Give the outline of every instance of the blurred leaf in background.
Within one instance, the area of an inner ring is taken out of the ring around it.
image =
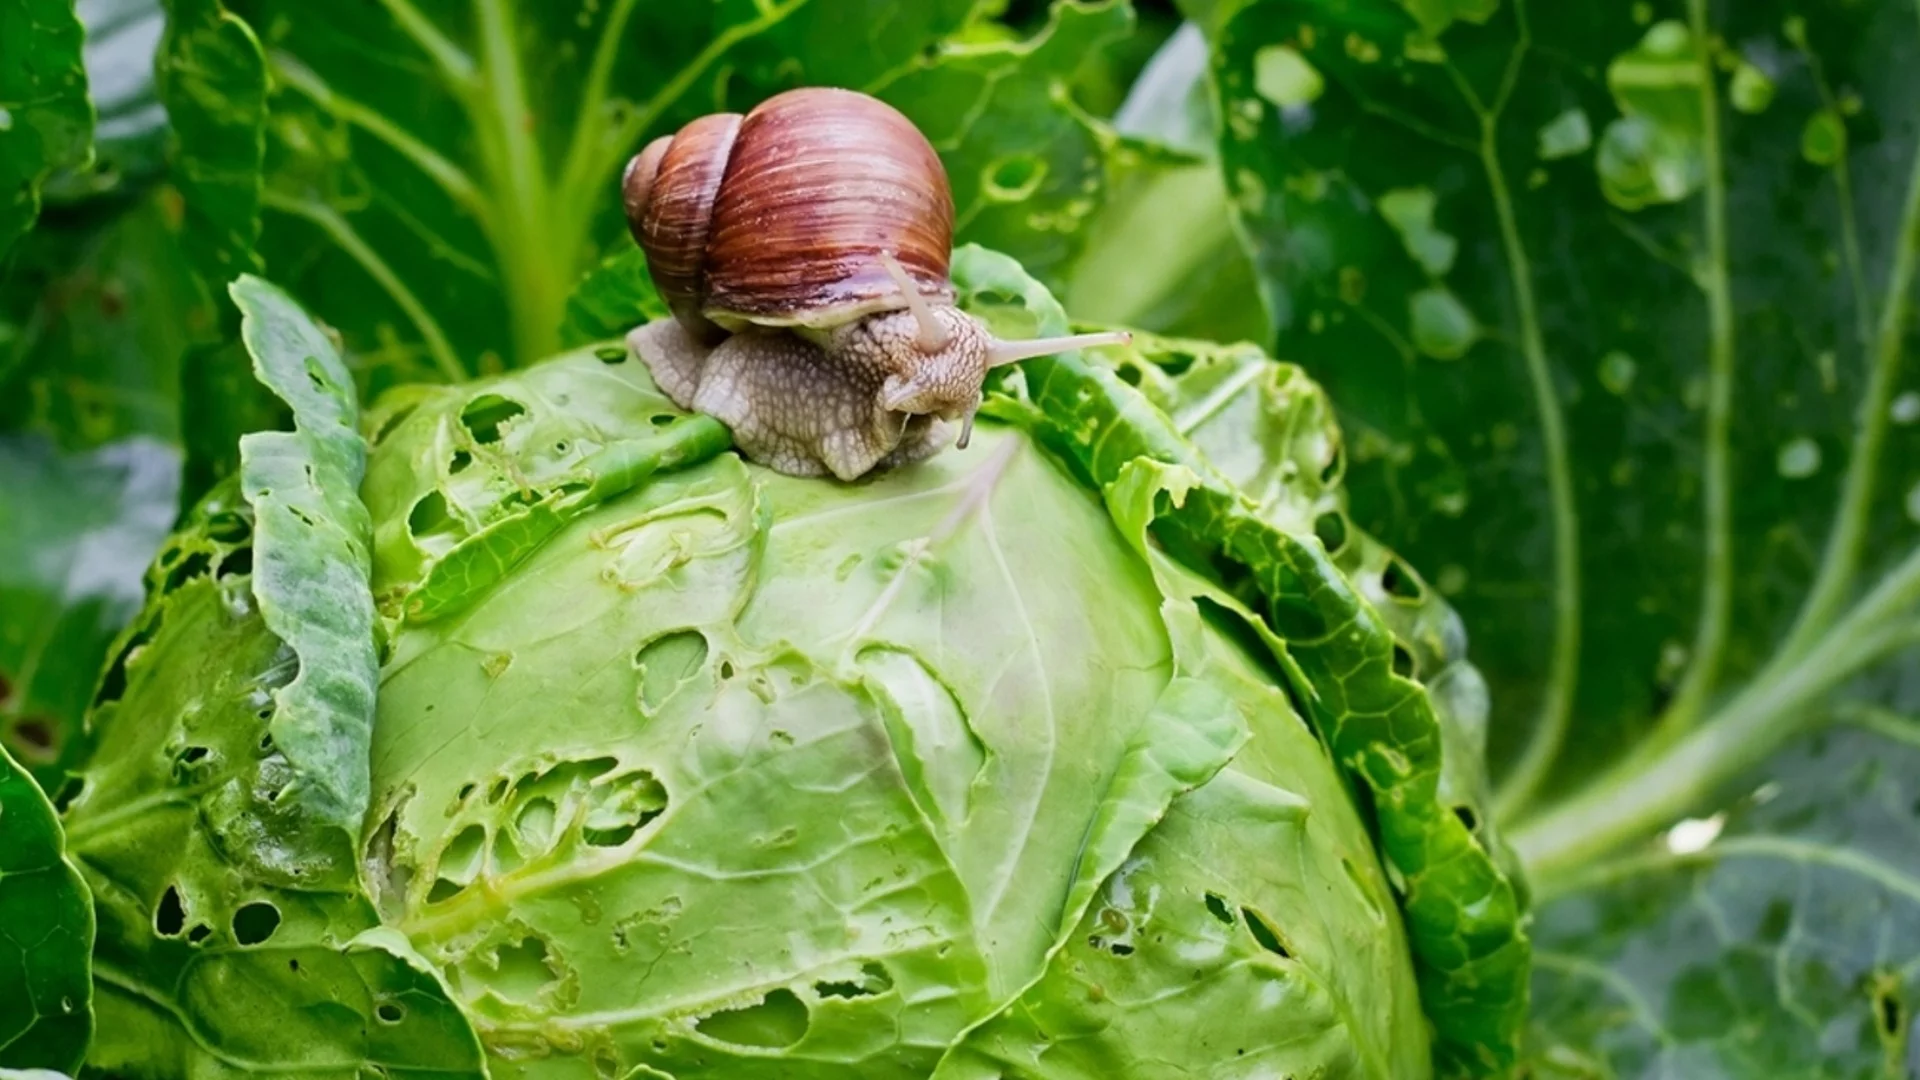
[[[1312,370],[1342,409],[1358,524],[1418,558],[1472,628],[1473,656],[1492,681],[1503,815],[1541,895],[1570,897],[1608,855],[1625,851],[1616,882],[1542,914],[1545,941],[1566,955],[1535,987],[1546,1008],[1541,1051],[1567,1075],[1907,1075],[1912,1002],[1920,931],[1901,906],[1920,867],[1913,845],[1849,852],[1848,799],[1862,792],[1910,817],[1912,799],[1870,784],[1805,791],[1812,774],[1782,744],[1829,721],[1835,696],[1910,708],[1920,522],[1920,391],[1906,356],[1920,226],[1919,9],[1893,0],[1834,5],[1693,0],[1599,5],[1483,0],[1221,0],[1199,14],[1213,42],[1222,167],[1283,356]],[[1757,864],[1711,852],[1643,880],[1633,866],[1685,840],[1677,818],[1797,784],[1783,838],[1742,842],[1801,852]],[[1759,881],[1748,894],[1794,905],[1777,912],[1724,909],[1731,881]],[[1839,917],[1879,920],[1872,946],[1822,937]],[[1841,837],[1839,849],[1792,848],[1809,834]],[[1898,754],[1850,745],[1850,760]]]

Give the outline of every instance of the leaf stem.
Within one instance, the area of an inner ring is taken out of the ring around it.
[[[1520,323],[1522,350],[1541,428],[1554,538],[1554,572],[1553,642],[1544,699],[1525,752],[1497,791],[1496,813],[1507,819],[1523,810],[1545,780],[1564,743],[1577,684],[1581,626],[1581,595],[1579,529],[1564,419],[1548,358],[1533,288],[1533,270],[1520,235],[1511,195],[1497,155],[1495,115],[1484,115],[1479,155],[1492,191]]]
[[[539,148],[534,140],[509,0],[474,0],[482,56],[483,94],[473,100],[474,120],[484,159],[501,203],[495,244],[508,295],[517,361],[528,364],[556,350],[574,253],[550,233],[550,191]]]
[[[1915,550],[1798,659],[1776,658],[1749,686],[1719,709],[1706,723],[1651,756],[1624,761],[1566,801],[1521,824],[1510,836],[1538,896],[1550,896],[1587,871],[1592,862],[1671,823],[1763,760],[1788,739],[1824,719],[1814,706],[1827,691],[1909,640],[1905,634],[1893,633],[1920,600],[1920,550]]]
[[[418,331],[441,374],[451,382],[464,382],[468,374],[436,320],[416,296],[347,219],[330,206],[312,201],[292,198],[269,189],[262,194],[262,206],[304,219],[322,230],[378,284],[384,289]]]
[[[1704,517],[1701,609],[1690,660],[1681,684],[1648,742],[1658,748],[1692,727],[1717,683],[1727,639],[1731,614],[1733,557],[1730,432],[1733,395],[1735,332],[1729,265],[1726,186],[1719,97],[1706,0],[1689,0],[1690,21],[1698,52],[1703,151],[1705,159],[1704,194],[1708,257],[1699,282],[1708,300],[1709,332],[1703,478]]]
[[[1920,254],[1920,153],[1915,154],[1874,344],[1873,366],[1857,419],[1858,425],[1841,497],[1820,569],[1781,652],[1790,658],[1804,653],[1831,623],[1854,584],[1866,539],[1881,455],[1890,420],[1891,401],[1902,366],[1904,338],[1908,329],[1913,285]]]

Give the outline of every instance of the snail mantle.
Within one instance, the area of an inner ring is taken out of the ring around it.
[[[872,471],[926,459],[950,445],[966,447],[988,370],[1033,357],[1130,340],[1123,331],[1005,343],[956,305],[949,275],[954,209],[945,169],[927,139],[899,111],[865,94],[833,88],[805,88],[774,95],[746,114],[710,114],[650,143],[629,161],[621,182],[628,226],[673,317],[640,326],[627,341],[664,393],[683,409],[705,413],[728,425],[743,456],[786,474],[854,480]]]

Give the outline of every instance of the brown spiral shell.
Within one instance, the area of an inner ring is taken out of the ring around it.
[[[655,140],[632,159],[622,183],[629,228],[644,251],[656,286],[680,321],[709,340],[742,323],[828,327],[905,305],[879,256],[892,252],[932,302],[951,302],[954,294],[948,274],[955,211],[944,167],[927,138],[899,111],[863,93],[833,88],[802,88],[771,97],[747,114],[712,114],[691,122],[674,135]]]

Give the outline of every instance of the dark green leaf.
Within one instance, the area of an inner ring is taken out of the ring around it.
[[[1104,123],[1082,111],[1062,88],[1089,59],[1133,30],[1133,11],[1125,0],[1062,0],[1053,7],[1050,23],[1030,40],[987,46],[957,47],[874,88],[874,92],[912,118],[940,152],[952,185],[958,239],[1010,252],[1032,273],[1050,279],[1061,275],[1086,242],[1088,228],[1103,199],[1108,155],[1117,137]]]
[[[356,841],[367,808],[369,751],[377,674],[370,581],[371,522],[358,493],[365,468],[366,446],[357,429],[358,409],[353,382],[331,341],[294,302],[276,287],[248,274],[233,284],[233,299],[243,312],[242,334],[259,380],[292,409],[296,430],[252,433],[240,440],[241,489],[256,517],[253,562],[253,589],[264,625],[293,651],[297,674],[277,692],[269,733],[295,775],[286,797],[305,806],[319,825],[332,826]]]
[[[0,585],[0,742],[51,789],[79,749],[81,723],[110,643],[142,604],[141,572],[171,528],[178,503],[179,453],[173,446],[147,437],[134,437],[85,452],[65,452],[45,436],[0,435]]]
[[[606,259],[577,286],[568,300],[566,318],[561,335],[561,347],[568,349],[619,339],[636,326],[668,315],[667,305],[660,297],[647,270],[645,256],[636,245]]]
[[[1020,418],[1096,486],[1112,484],[1129,463],[1142,458],[1169,466],[1155,532],[1170,550],[1216,580],[1263,618],[1274,637],[1271,644],[1333,755],[1375,807],[1382,857],[1390,869],[1408,926],[1426,1010],[1436,1026],[1442,1065],[1466,1069],[1494,1068],[1511,1059],[1524,1013],[1528,952],[1519,894],[1488,846],[1488,834],[1440,802],[1447,744],[1425,689],[1396,671],[1393,632],[1331,560],[1308,524],[1295,534],[1273,524],[1161,412],[1110,368],[1068,355],[1027,362],[1005,385],[1019,397],[990,403],[994,413]],[[1056,303],[1009,259],[967,247],[956,255],[956,278],[966,295],[1004,297],[1009,310],[999,333],[1064,332],[1066,319]]]
[[[57,170],[81,167],[90,160],[95,113],[89,94],[82,54],[84,32],[70,0],[5,0],[0,3],[0,259],[33,224],[39,213],[42,184]]]
[[[188,249],[210,292],[219,292],[239,274],[260,269],[255,247],[258,241],[267,82],[265,60],[249,25],[225,10],[219,0],[162,0],[167,12],[166,33],[160,45],[158,88],[171,122],[175,144],[172,178],[183,194],[189,220]]]
[[[616,196],[621,165],[646,141],[706,111],[749,106],[774,91],[801,84],[868,85],[903,66],[962,24],[972,5],[964,0],[880,7],[857,0],[783,0],[774,4],[665,5],[613,0],[591,8],[485,0],[457,18],[436,8],[364,4],[338,10],[279,0],[246,0],[233,6],[260,30],[274,78],[262,249],[268,268],[300,295],[324,298],[352,353],[406,377],[452,378],[541,359],[557,350],[568,295],[587,269],[630,246]]]
[[[154,79],[156,52],[166,23],[160,0],[78,0],[74,7],[85,31],[83,55],[87,83],[97,114],[93,136],[95,156],[87,168],[68,170],[52,178],[42,193],[49,204],[76,202],[136,186],[164,172],[168,133],[166,109],[160,101]]]
[[[11,682],[11,693],[0,693],[0,739],[52,789],[79,746],[80,723],[110,642],[141,602],[140,575],[172,524],[180,499],[179,363],[194,325],[212,316],[196,294],[163,193],[154,193],[105,220],[71,221],[53,214],[20,243],[0,280],[0,333],[11,337],[0,349],[0,429],[0,515],[0,680]]]
[[[1808,8],[1787,2],[1618,4],[1305,2],[1265,0],[1228,5],[1216,41],[1223,115],[1222,161],[1279,330],[1279,350],[1324,379],[1352,434],[1355,518],[1421,560],[1475,630],[1476,656],[1504,713],[1494,752],[1515,768],[1503,802],[1515,811],[1635,749],[1634,770],[1694,736],[1761,754],[1796,728],[1808,710],[1783,710],[1738,738],[1705,734],[1735,713],[1742,683],[1826,688],[1895,645],[1855,600],[1884,584],[1892,619],[1905,577],[1873,578],[1915,545],[1911,490],[1920,474],[1920,403],[1905,365],[1920,215],[1912,103],[1920,71],[1903,59],[1920,45],[1920,9],[1892,0]],[[1520,849],[1578,864],[1570,840],[1585,831],[1600,846],[1713,787],[1742,762],[1716,751],[1644,805],[1581,803],[1513,834]]]
[[[93,1023],[89,960],[94,940],[94,917],[85,883],[65,856],[62,829],[51,805],[34,780],[0,749],[0,1067],[73,1070],[85,1054]]]
[[[1061,302],[1080,319],[1224,341],[1263,341],[1271,334],[1250,263],[1234,232],[1225,183],[1215,161],[1213,106],[1205,83],[1208,47],[1196,28],[1188,24],[1171,38],[1145,69],[1113,123],[1121,139],[1109,152],[1108,195],[1089,227],[1085,247],[1065,282]]]
[[[1537,927],[1536,1017],[1529,1052],[1534,1076],[1555,1080],[1595,1077],[1805,1078],[1908,1077],[1920,1066],[1920,786],[1920,726],[1907,718],[1873,717],[1797,741],[1745,783],[1742,798],[1718,814],[1681,823],[1644,851],[1588,868],[1544,909]]]

